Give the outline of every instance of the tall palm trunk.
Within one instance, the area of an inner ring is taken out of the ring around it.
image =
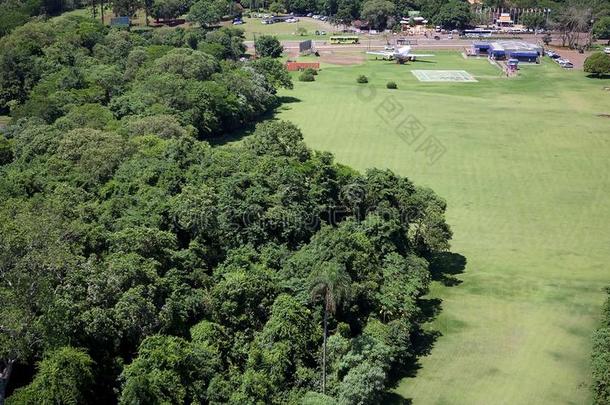
[[[326,364],[327,342],[327,327],[328,309],[327,305],[325,305],[324,316],[324,324],[323,347],[322,371],[323,378],[322,376],[322,393],[325,394],[326,378]]]

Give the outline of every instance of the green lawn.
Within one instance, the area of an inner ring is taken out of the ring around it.
[[[300,18],[300,21],[296,23],[288,23],[262,24],[261,19],[244,17],[244,24],[237,26],[244,30],[246,35],[246,40],[253,40],[254,36],[267,35],[273,35],[282,40],[303,40],[308,39],[323,40],[327,40],[333,30],[329,29],[330,25],[310,18]],[[308,31],[306,35],[296,35],[298,27],[304,28]],[[326,31],[327,35],[314,35],[316,31]]]
[[[442,313],[428,327],[442,333],[414,378],[403,379],[396,392],[417,404],[589,404],[589,381],[590,336],[596,324],[603,298],[602,288],[610,283],[610,120],[596,115],[610,112],[610,92],[603,90],[610,82],[586,78],[582,72],[562,70],[554,63],[523,67],[520,78],[506,79],[485,60],[464,60],[458,53],[437,53],[433,63],[418,62],[402,66],[390,62],[370,61],[361,66],[324,68],[313,83],[295,82],[295,90],[282,92],[287,102],[277,116],[299,124],[310,147],[334,152],[337,160],[357,168],[388,167],[422,185],[430,186],[448,201],[448,221],[454,229],[453,251],[467,258],[466,271],[456,276],[463,283],[451,287],[435,282],[430,296],[442,299]],[[400,117],[414,116],[426,129],[419,140],[410,145],[394,129],[395,120],[386,123],[376,111],[391,96],[405,109]],[[478,83],[420,83],[410,74],[410,69],[463,69],[476,76]],[[432,165],[419,144],[429,135],[442,144],[447,151]],[[369,88],[355,82],[360,73],[370,77]],[[385,83],[391,80],[398,84],[399,90],[386,90]]]

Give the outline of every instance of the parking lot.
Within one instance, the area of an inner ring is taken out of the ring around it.
[[[583,69],[584,61],[586,57],[590,55],[590,52],[580,53],[576,50],[571,50],[551,45],[551,46],[547,47],[546,49],[560,55],[562,59],[567,59],[573,64],[573,68],[581,70]]]

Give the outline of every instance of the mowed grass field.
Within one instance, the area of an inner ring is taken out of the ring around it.
[[[324,68],[313,83],[295,82],[295,89],[281,92],[287,99],[277,118],[294,121],[302,130],[309,147],[333,152],[338,161],[362,170],[371,167],[388,168],[434,190],[448,202],[447,219],[454,231],[452,251],[467,258],[464,272],[455,276],[462,283],[450,287],[436,281],[429,297],[442,299],[440,314],[426,327],[441,333],[428,356],[422,357],[416,376],[403,379],[395,392],[416,404],[585,404],[590,402],[590,336],[597,323],[604,296],[602,288],[610,283],[610,119],[597,116],[610,113],[610,81],[588,79],[579,71],[564,71],[547,59],[539,66],[523,66],[519,78],[507,79],[484,59],[466,61],[456,52],[437,52],[431,63],[417,62],[403,66],[390,62],[370,61],[360,66]],[[410,73],[410,69],[460,69],[473,74],[478,83],[421,83]],[[397,120],[381,112],[396,104],[401,107],[400,117],[413,117],[426,129],[419,139],[411,144],[396,131]],[[432,139],[446,150],[433,164],[420,143],[425,139]],[[369,85],[358,85],[355,78],[362,73],[370,77]],[[388,90],[384,87],[389,80],[397,82],[399,90]]]
[[[329,24],[312,18],[304,17],[299,17],[299,21],[295,23],[290,23],[280,22],[272,24],[262,24],[262,19],[258,18],[243,17],[244,24],[235,26],[244,30],[246,39],[253,40],[255,36],[266,35],[272,35],[281,40],[304,40],[308,39],[327,40],[330,35],[335,29]],[[303,35],[296,34],[299,27],[306,29],[307,33]],[[315,31],[326,31],[327,35],[315,35]],[[223,25],[231,25],[231,22],[227,22]]]

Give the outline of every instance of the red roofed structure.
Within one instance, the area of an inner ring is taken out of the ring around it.
[[[287,62],[286,63],[286,69],[289,71],[299,71],[304,70],[309,68],[317,70],[321,69],[320,68],[320,63],[318,62],[301,62],[289,61]]]

